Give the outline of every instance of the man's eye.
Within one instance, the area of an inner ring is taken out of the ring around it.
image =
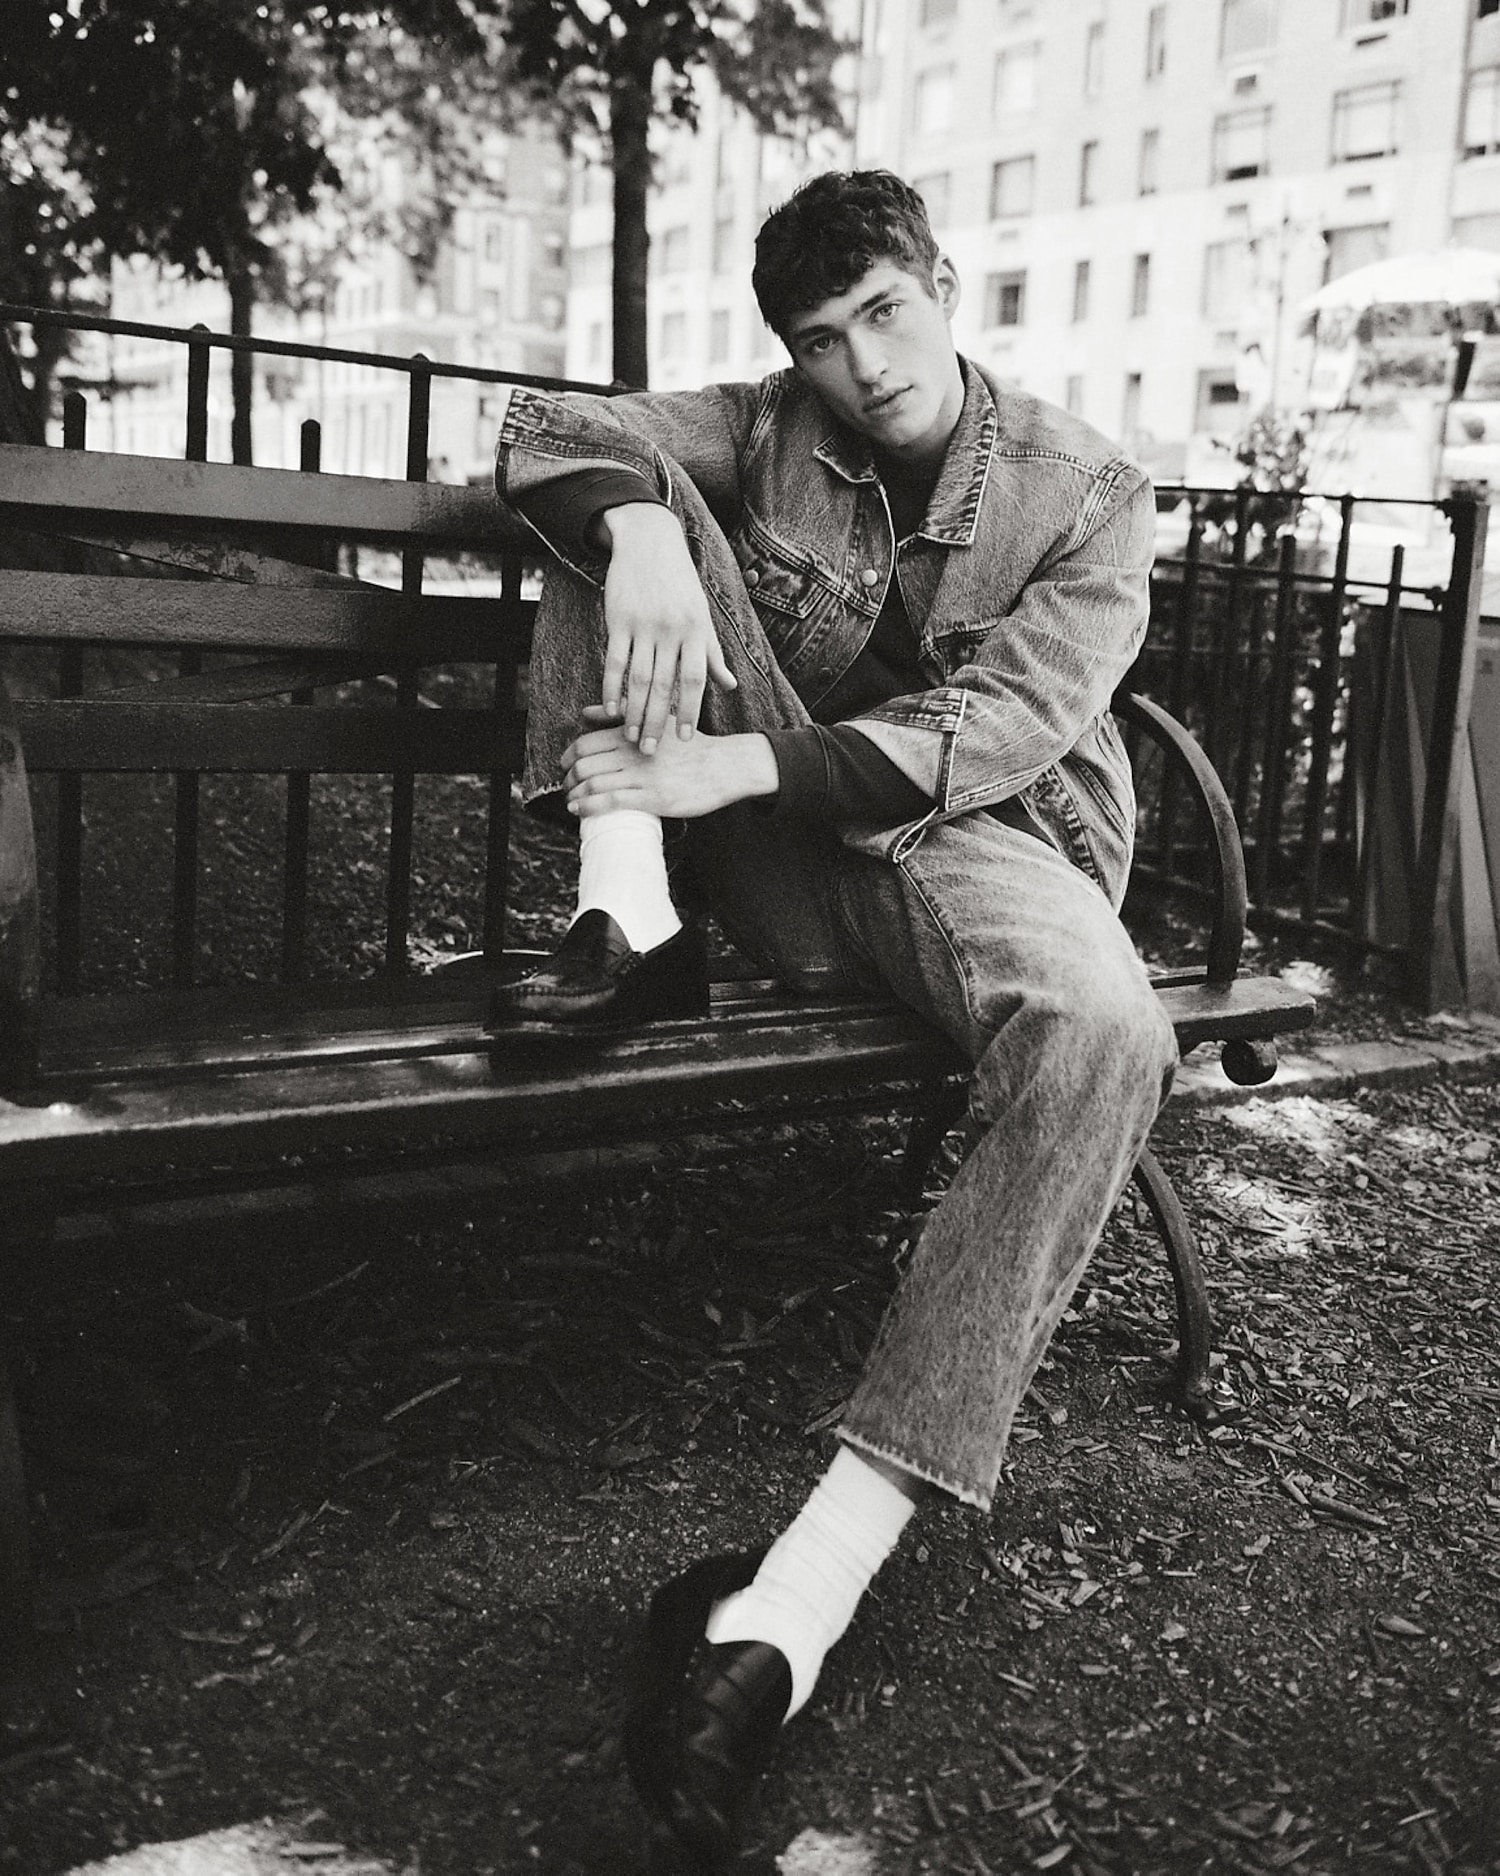
[[[808,341],[805,347],[806,353],[811,356],[822,356],[831,348],[832,340],[829,336],[822,336]]]
[[[898,310],[899,302],[886,302],[874,309],[872,317],[876,320],[888,319]]]

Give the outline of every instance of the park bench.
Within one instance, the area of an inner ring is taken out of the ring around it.
[[[708,1018],[666,1022],[599,1047],[497,1052],[481,1031],[489,983],[535,956],[505,946],[512,776],[520,763],[532,599],[520,544],[506,540],[490,490],[0,444],[0,663],[15,695],[0,726],[0,1203],[11,1258],[36,1254],[54,1217],[104,1187],[114,1205],[210,1176],[216,1187],[318,1172],[321,1157],[353,1148],[445,1157],[516,1155],[572,1137],[657,1137],[674,1125],[726,1127],[774,1102],[911,1103],[914,1178],[962,1109],[962,1064],[947,1041],[895,1006],[795,996],[744,974],[716,983]],[[1232,811],[1204,755],[1153,702],[1123,692],[1116,705],[1132,736],[1158,746],[1202,807],[1214,901],[1204,961],[1156,979],[1184,1050],[1217,1041],[1228,1076],[1249,1085],[1275,1073],[1275,1036],[1311,1021],[1311,999],[1279,981],[1238,971],[1245,916],[1244,866]],[[85,786],[140,772],[172,777],[171,926],[154,989],[106,994],[88,992]],[[194,984],[204,778],[224,773],[286,777],[279,981],[218,988]],[[381,967],[329,984],[308,971],[309,777],[323,771],[391,777]],[[414,787],[425,774],[476,775],[488,790],[486,851],[476,862],[480,951],[445,969],[412,970]],[[1166,1175],[1147,1152],[1135,1177],[1171,1254],[1179,1314],[1179,1384],[1185,1406],[1208,1412],[1210,1319],[1193,1233]],[[26,1609],[26,1520],[14,1404],[0,1370],[0,1626],[14,1647]],[[43,985],[32,806],[46,809],[47,982]]]

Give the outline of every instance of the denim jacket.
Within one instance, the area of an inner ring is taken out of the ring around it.
[[[933,822],[1014,799],[1065,854],[1097,879],[1115,902],[1122,896],[1133,836],[1134,800],[1129,765],[1108,705],[1143,640],[1148,611],[1155,506],[1147,478],[1094,429],[1044,401],[1008,390],[965,359],[965,401],[922,527],[898,544],[868,443],[840,427],[794,371],[682,393],[639,393],[610,398],[514,391],[498,434],[496,487],[512,524],[527,525],[509,503],[581,468],[634,468],[668,501],[676,472],[690,478],[729,539],[780,666],[810,709],[837,683],[867,640],[892,578],[898,580],[930,689],[890,700],[863,716],[943,738],[937,797],[930,814],[897,828],[866,832],[852,843],[896,860]],[[583,577],[602,581],[604,560],[564,556]]]

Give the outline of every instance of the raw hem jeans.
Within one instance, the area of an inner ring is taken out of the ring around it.
[[[692,866],[728,936],[766,971],[810,993],[841,988],[894,996],[947,1033],[974,1063],[969,1104],[980,1138],[925,1224],[838,1430],[840,1438],[985,1511],[990,1509],[1016,1409],[1146,1139],[1177,1060],[1174,1034],[1105,889],[1046,842],[980,811],[930,826],[892,862],[844,845],[835,832],[743,803],[687,824]],[[563,568],[550,569],[536,625],[524,794],[529,801],[559,788],[559,756],[600,694],[604,637],[600,592]],[[808,713],[775,661],[728,544],[689,484],[674,497],[738,690],[709,689],[700,723],[718,734],[808,725]]]

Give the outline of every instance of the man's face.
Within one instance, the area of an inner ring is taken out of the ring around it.
[[[931,466],[940,460],[963,407],[963,383],[949,324],[958,300],[958,281],[949,261],[939,259],[930,285],[892,260],[879,261],[850,289],[790,318],[786,338],[795,366],[837,418],[887,455],[914,466]]]

